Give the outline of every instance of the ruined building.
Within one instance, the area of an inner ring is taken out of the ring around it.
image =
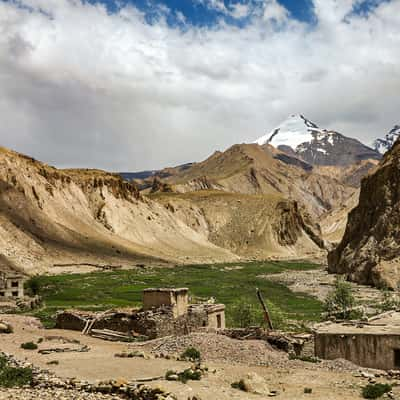
[[[18,275],[11,275],[1,272],[0,273],[0,300],[3,299],[13,298],[15,299],[24,297],[24,280],[22,276]]]
[[[135,336],[144,336],[151,339],[171,335],[183,335],[201,329],[225,329],[225,306],[221,304],[189,304],[188,288],[171,289],[167,288],[144,289],[143,296],[143,309],[112,310],[102,313],[85,312],[74,310],[65,311],[58,314],[56,327],[62,329],[80,330],[86,332],[92,329],[106,329],[124,333]]]
[[[400,312],[393,311],[373,317],[366,322],[323,323],[315,330],[315,355],[320,358],[325,359],[336,359],[341,358],[346,359],[360,366],[386,370],[400,370]]]

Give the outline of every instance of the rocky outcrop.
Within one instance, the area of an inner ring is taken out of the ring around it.
[[[329,272],[346,274],[350,280],[365,284],[370,284],[380,287],[384,286],[392,288],[398,288],[400,281],[400,140],[397,140],[394,146],[385,156],[374,173],[366,177],[362,182],[358,206],[350,212],[344,236],[341,242],[336,249],[328,254]]]

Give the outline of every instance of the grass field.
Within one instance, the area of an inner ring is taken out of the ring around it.
[[[136,306],[141,306],[142,290],[151,287],[188,287],[192,297],[196,300],[208,299],[213,296],[217,302],[225,303],[228,324],[232,323],[232,310],[237,302],[244,302],[253,304],[255,309],[260,310],[255,291],[256,287],[260,288],[277,325],[287,326],[288,320],[301,321],[319,321],[322,305],[317,299],[304,294],[294,293],[285,286],[260,277],[260,275],[274,274],[286,270],[306,270],[318,268],[315,264],[299,262],[254,262],[245,263],[186,266],[181,266],[173,268],[152,268],[106,272],[98,272],[83,274],[69,274],[54,276],[43,276],[39,278],[41,288],[40,293],[44,300],[46,306],[35,314],[50,324],[51,318],[57,310],[74,307],[81,309],[96,309],[101,310],[113,307]]]

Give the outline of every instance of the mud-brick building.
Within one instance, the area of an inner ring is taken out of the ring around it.
[[[9,274],[0,272],[0,300],[5,299],[13,298],[15,299],[24,297],[24,280],[23,276],[13,274]]]
[[[315,355],[320,358],[325,359],[336,359],[341,358],[346,359],[360,366],[385,370],[400,369],[400,312],[394,311],[382,314],[363,322],[324,323],[318,326],[315,332]]]
[[[102,313],[85,312],[74,310],[65,311],[57,315],[56,327],[62,329],[68,329],[84,331],[89,326],[93,329],[107,329],[133,335],[142,335],[151,339],[171,335],[184,335],[202,329],[225,329],[225,306],[221,304],[210,304],[206,303],[196,304],[189,304],[188,288],[154,288],[143,290],[143,309],[134,309],[112,310]]]

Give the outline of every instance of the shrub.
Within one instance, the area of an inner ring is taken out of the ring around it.
[[[260,325],[262,321],[262,317],[261,312],[257,310],[255,306],[251,303],[242,301],[238,301],[232,306],[231,313],[231,318],[234,326],[242,328],[246,328],[255,325]]]
[[[306,387],[308,388],[304,388],[304,393],[307,394],[311,394],[312,392],[312,388],[310,388]]]
[[[38,295],[40,292],[42,288],[42,284],[40,278],[36,276],[35,276],[31,278],[25,283],[25,288],[33,295]]]
[[[370,399],[374,399],[378,398],[391,391],[392,390],[392,386],[388,384],[376,383],[378,384],[369,384],[362,389],[362,394],[363,398]]]
[[[181,358],[185,360],[196,361],[200,361],[201,357],[200,351],[193,347],[189,347],[181,354]]]
[[[244,391],[246,392],[247,390],[245,383],[243,379],[240,380],[235,382],[234,381],[231,385],[232,388]]]
[[[47,361],[47,365],[59,365],[59,361],[57,360],[52,360],[48,362]]]
[[[30,385],[32,381],[32,370],[29,368],[17,368],[5,366],[0,372],[0,386],[5,387],[22,386],[26,385]]]
[[[202,377],[201,371],[197,370],[193,371],[191,368],[187,369],[182,372],[178,373],[178,378],[180,382],[185,383],[189,380],[201,380],[201,375]]]
[[[176,378],[172,379],[173,376],[177,376],[177,380],[183,383],[187,383],[188,380],[201,380],[202,373],[198,370],[193,370],[189,368],[190,369],[187,369],[182,372],[177,373],[176,371],[170,370],[167,371],[165,377],[166,380],[176,380]]]
[[[0,387],[7,387],[22,386],[26,385],[31,384],[32,380],[32,370],[29,368],[18,368],[10,367],[7,360],[5,356],[0,355]]]
[[[36,350],[38,348],[37,344],[36,344],[32,342],[21,343],[21,348],[22,348],[26,350]]]
[[[338,315],[345,319],[349,318],[351,314],[351,308],[355,305],[355,301],[352,290],[351,284],[347,282],[342,278],[338,277],[336,280],[335,285],[333,289],[328,295],[325,300],[324,304],[324,308],[328,315]]]

